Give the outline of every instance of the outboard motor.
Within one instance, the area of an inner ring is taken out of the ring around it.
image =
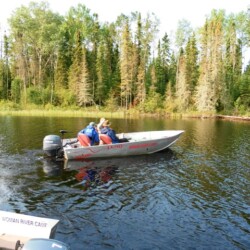
[[[56,249],[65,250],[70,250],[70,248],[68,244],[63,243],[63,242],[52,239],[34,238],[35,239],[31,239],[25,243],[22,249],[23,250],[52,250]]]
[[[55,135],[46,135],[43,141],[43,150],[46,155],[50,157],[61,157],[62,155],[62,141],[60,137],[61,136]]]

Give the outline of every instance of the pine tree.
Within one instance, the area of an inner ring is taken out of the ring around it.
[[[178,64],[176,76],[176,96],[177,100],[176,101],[179,111],[186,111],[188,108],[190,101],[191,93],[189,87],[187,83],[187,77],[186,66],[187,64],[183,49],[181,50],[178,62]]]
[[[231,16],[228,21],[228,26],[226,30],[227,34],[226,35],[226,44],[225,65],[225,80],[227,88],[229,93],[228,94],[227,103],[229,109],[233,104],[233,103],[237,98],[239,93],[238,88],[239,83],[240,83],[242,71],[242,43],[240,39],[237,39],[237,34],[235,21],[233,16]]]
[[[195,90],[198,80],[199,75],[198,62],[198,50],[196,44],[195,34],[193,33],[191,37],[188,40],[185,50],[186,65],[185,70],[185,76],[186,80],[187,88],[190,93],[190,97],[188,106],[194,105],[194,94]]]
[[[108,91],[107,91],[109,83],[109,79],[110,75],[109,68],[108,70],[109,64],[107,58],[107,53],[104,42],[101,42],[99,45],[97,52],[96,68],[97,78],[96,93],[95,91],[96,99],[98,104],[104,104]]]
[[[89,67],[89,77],[91,84],[92,94],[94,99],[96,99],[97,81],[97,72],[96,65],[98,49],[100,41],[100,36],[101,34],[100,29],[100,25],[98,19],[98,15],[96,14],[94,14],[89,25],[89,27],[86,27],[89,29],[88,34],[90,36],[89,40],[87,44],[90,44],[90,49],[88,49],[87,54],[87,59]]]
[[[121,52],[120,62],[121,78],[121,106],[125,106],[126,110],[131,102],[132,90],[132,64],[131,60],[132,50],[132,44],[130,34],[128,21],[127,21],[124,28],[122,35]]]
[[[56,61],[55,74],[55,90],[57,91],[61,89],[61,88],[66,89],[68,89],[68,73],[70,65],[72,64],[70,50],[71,52],[71,48],[69,45],[69,34],[67,30],[62,36],[62,38],[58,45],[57,62]]]
[[[157,56],[154,60],[154,64],[156,77],[157,79],[155,83],[156,91],[161,94],[163,95],[166,88],[166,83],[167,81],[165,77],[165,71],[168,68],[164,67],[164,61],[162,53],[163,52],[162,50],[160,40],[158,43],[158,50]]]
[[[76,97],[77,95],[78,89],[78,85],[80,81],[81,70],[83,54],[82,47],[81,36],[79,31],[77,34],[76,45],[73,55],[73,61],[71,67],[70,65],[69,74],[69,88],[72,94]]]
[[[198,81],[196,97],[196,106],[199,111],[204,111],[215,112],[221,110],[223,107],[226,94],[227,90],[225,84],[223,80],[224,76],[223,65],[223,29],[224,11],[215,12],[217,11],[212,11],[210,19],[206,21],[202,31],[201,52],[200,76]]]
[[[158,85],[157,90],[161,95],[164,95],[167,83],[168,83],[170,78],[169,73],[170,67],[169,69],[170,59],[170,42],[167,34],[166,32],[162,39],[162,43],[159,42],[158,49],[158,56],[159,60],[158,65],[159,71],[157,70]]]
[[[3,41],[4,47],[4,51],[1,51],[0,66],[0,100],[3,99],[7,100],[8,98],[10,101],[11,97],[11,77],[9,61],[10,53],[9,54],[10,50],[9,38],[5,35],[4,36],[4,43]]]
[[[134,80],[133,80],[135,83],[133,92],[135,93],[133,105],[138,105],[144,103],[146,97],[145,78],[145,62],[143,57],[142,44],[143,35],[142,32],[142,24],[141,15],[137,13],[137,26],[136,39],[134,49],[134,67],[133,65],[134,73]]]
[[[89,72],[86,57],[86,51],[84,47],[83,49],[81,67],[81,71],[79,77],[79,81],[77,85],[77,102],[79,106],[83,106],[90,105],[94,103],[93,98],[91,93],[89,77]]]

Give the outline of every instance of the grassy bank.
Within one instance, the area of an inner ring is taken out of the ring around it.
[[[111,117],[122,118],[126,117],[126,113],[119,111],[115,112],[95,111],[86,111],[76,110],[78,111],[72,110],[45,110],[36,109],[32,110],[8,110],[0,111],[0,115],[5,116],[7,115],[12,116],[32,116],[61,117],[99,117],[97,118],[106,117]]]
[[[131,118],[135,119],[145,117],[159,118],[182,119],[218,119],[237,120],[241,120],[250,121],[250,116],[241,116],[221,115],[209,113],[204,114],[198,113],[187,113],[183,114],[179,113],[156,113],[152,114],[146,113],[140,113],[137,111],[115,111],[109,112],[111,111],[89,110],[49,110],[34,109],[30,110],[1,110],[0,113],[1,116],[33,116],[56,117],[92,117],[99,118],[103,117],[108,118]]]
[[[250,115],[247,111],[246,114],[217,114],[210,112],[202,113],[191,111],[193,112],[182,113],[166,112],[163,110],[159,110],[153,113],[143,113],[136,109],[125,110],[125,109],[113,109],[94,107],[84,108],[74,107],[64,108],[60,108],[48,105],[44,107],[40,106],[27,106],[23,107],[17,106],[10,102],[0,102],[0,116],[33,116],[56,117],[92,117],[99,118],[103,117],[108,118],[131,118],[135,119],[143,117],[151,117],[155,119],[160,118],[183,119],[189,118],[204,119],[220,119],[243,120],[250,121]]]

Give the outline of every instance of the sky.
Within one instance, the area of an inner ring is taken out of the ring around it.
[[[65,15],[70,7],[76,7],[78,3],[84,4],[90,10],[91,14],[96,13],[98,14],[100,22],[113,22],[121,14],[129,15],[132,12],[139,11],[145,18],[147,13],[154,13],[160,21],[159,29],[161,34],[168,33],[177,30],[178,21],[185,19],[191,23],[191,27],[194,28],[201,27],[205,22],[206,16],[210,14],[212,9],[224,9],[227,14],[234,13],[238,13],[241,11],[246,11],[250,4],[250,0],[47,0],[52,11]],[[7,26],[7,20],[17,8],[23,5],[27,7],[31,0],[9,0],[0,6],[0,31],[1,33],[8,29]],[[33,0],[35,2],[42,2],[38,0]]]

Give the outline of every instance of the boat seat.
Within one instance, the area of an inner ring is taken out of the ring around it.
[[[91,146],[91,142],[88,136],[84,134],[78,134],[78,140],[82,146]]]
[[[102,144],[112,144],[112,140],[111,139],[108,135],[104,134],[100,134],[99,136],[100,140],[104,143]]]

